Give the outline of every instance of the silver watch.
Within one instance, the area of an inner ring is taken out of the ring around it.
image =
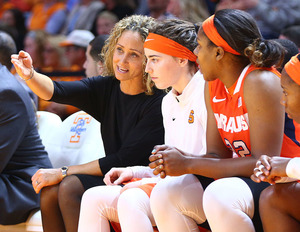
[[[64,167],[61,167],[62,175],[63,180],[67,175],[68,167],[66,166],[62,166]]]

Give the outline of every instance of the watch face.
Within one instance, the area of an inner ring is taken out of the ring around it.
[[[67,172],[68,168],[69,167],[65,166],[61,168],[62,172],[62,176],[63,178],[67,176]]]

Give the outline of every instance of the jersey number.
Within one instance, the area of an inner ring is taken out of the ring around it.
[[[233,141],[232,145],[226,138],[224,139],[226,144],[228,148],[232,150],[233,152],[237,152],[237,155],[241,157],[245,157],[250,155],[251,153],[244,142],[241,140],[239,140]]]
[[[190,124],[194,122],[194,110],[191,110],[189,117],[188,123],[190,123]]]

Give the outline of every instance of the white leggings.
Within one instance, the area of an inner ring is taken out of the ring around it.
[[[119,219],[122,231],[123,232],[153,232],[153,227],[155,224],[153,216],[150,207],[150,199],[146,193],[142,189],[138,188],[131,188],[122,193],[119,198],[118,205],[118,211]]]
[[[252,193],[248,185],[241,179],[236,177],[226,178],[217,180],[210,184],[206,189],[204,193],[203,200],[203,205],[206,217],[213,232],[255,232],[255,230],[251,219],[253,218],[254,212],[254,202]]]
[[[184,175],[184,176],[168,178],[160,181],[155,187],[152,192],[150,203],[153,214],[158,228],[160,232],[180,232],[184,231],[188,232],[195,231],[199,231],[197,224],[202,224],[207,218],[213,232],[241,232],[255,231],[251,219],[254,213],[254,205],[252,193],[247,184],[242,180],[238,178],[226,178],[215,181],[208,186],[203,195],[203,189],[198,179],[192,175]]]
[[[121,187],[119,186],[99,186],[88,189],[82,196],[81,206],[79,220],[78,232],[109,232],[110,230],[109,220],[116,222],[119,222],[117,211],[117,204],[120,193]]]
[[[153,189],[150,200],[151,209],[155,219],[158,228],[160,232],[170,232],[168,231],[177,232],[175,231],[183,232],[198,231],[197,223],[200,224],[205,222],[206,218],[202,206],[203,190],[202,186],[198,180],[194,175],[185,175],[177,177],[171,177],[161,180]]]
[[[150,208],[150,200],[147,194],[141,188],[132,188],[127,190],[120,195],[121,186],[98,186],[87,190],[82,197],[80,214],[78,232],[109,232],[110,230],[109,221],[119,222],[121,226],[122,232],[153,232],[154,220]]]

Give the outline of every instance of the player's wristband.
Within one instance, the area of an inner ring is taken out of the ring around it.
[[[133,174],[133,177],[136,178],[137,178],[154,177],[155,175],[153,173],[152,169],[151,169],[147,166],[131,166],[133,167],[128,167],[132,170]]]
[[[286,172],[287,176],[293,178],[300,179],[300,157],[295,157],[297,158],[292,158],[288,163],[286,168]]]

